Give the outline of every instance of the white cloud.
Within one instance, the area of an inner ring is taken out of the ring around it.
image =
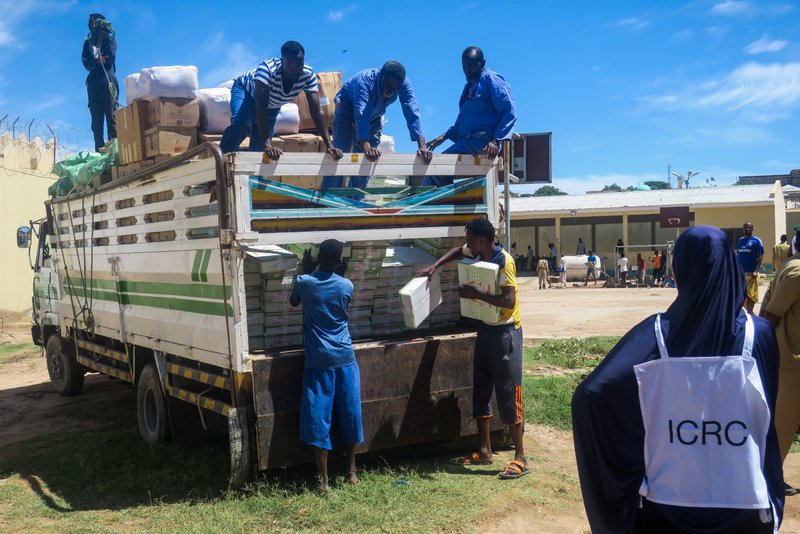
[[[682,92],[645,96],[638,100],[649,107],[664,110],[689,109],[735,111],[739,112],[746,111],[753,115],[749,118],[758,122],[767,122],[788,116],[789,112],[800,105],[800,63],[780,63],[764,64],[751,62],[736,69],[718,80],[698,81]]]
[[[326,18],[329,22],[333,23],[337,23],[342,21],[348,13],[355,11],[359,7],[355,5],[349,5],[338,9],[328,11]]]
[[[209,87],[215,86],[252,69],[257,65],[260,59],[245,43],[239,42],[228,43],[225,39],[223,35],[214,35],[206,45],[213,44],[218,52],[224,51],[224,55],[216,65],[205,68],[202,75],[201,85]]]
[[[31,108],[33,111],[38,112],[51,108],[56,107],[62,104],[66,101],[66,97],[62,95],[57,95],[49,98],[38,103]]]
[[[736,15],[744,13],[750,10],[750,2],[734,0],[727,0],[723,2],[715,4],[712,9],[712,14],[723,15]]]
[[[616,24],[619,27],[629,28],[637,30],[643,29],[650,24],[650,21],[634,17],[618,20]]]
[[[66,11],[75,4],[75,0],[64,1],[40,0],[0,0],[0,12],[3,16],[0,20],[0,48],[23,48],[26,44],[20,40],[17,35],[19,29],[28,18],[35,15],[50,15]]]
[[[765,35],[759,39],[749,44],[744,48],[745,52],[752,55],[770,52],[777,52],[783,49],[788,43],[786,40],[771,40]]]

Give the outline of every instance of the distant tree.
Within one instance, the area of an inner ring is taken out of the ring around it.
[[[637,188],[633,186],[629,186],[623,190],[628,191],[635,191],[636,189]]]
[[[613,184],[604,186],[601,191],[606,192],[619,192],[623,191],[623,188],[614,182]]]
[[[551,185],[546,185],[537,189],[532,195],[536,197],[541,196],[552,196],[567,195],[569,194]]]
[[[668,182],[655,180],[653,181],[647,181],[643,184],[649,186],[653,190],[667,189],[671,189],[671,185]]]

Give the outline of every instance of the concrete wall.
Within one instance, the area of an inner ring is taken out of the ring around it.
[[[55,181],[55,176],[50,174],[53,164],[53,148],[52,141],[43,145],[39,138],[29,142],[22,137],[13,140],[9,134],[0,135],[0,310],[18,312],[31,308],[32,288],[32,275],[26,250],[18,249],[16,245],[16,228],[44,216],[44,201],[48,198],[47,189]]]
[[[777,214],[774,206],[756,206],[747,208],[739,207],[709,208],[695,208],[695,224],[716,226],[725,229],[735,228],[739,230],[735,235],[739,237],[744,233],[740,230],[745,222],[751,222],[754,226],[754,234],[761,239],[766,250],[770,250],[773,245],[777,242],[785,227],[785,216],[782,210],[780,226],[776,225]]]

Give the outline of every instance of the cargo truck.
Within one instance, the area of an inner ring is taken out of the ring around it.
[[[255,468],[263,470],[312,460],[311,452],[298,443],[299,391],[303,366],[302,315],[287,302],[302,252],[330,237],[343,241],[355,290],[350,308],[350,325],[361,376],[365,440],[362,452],[455,439],[477,433],[471,412],[473,329],[458,324],[457,269],[441,271],[443,302],[417,330],[404,327],[396,288],[411,279],[417,266],[392,261],[392,252],[403,248],[420,249],[434,256],[463,241],[465,223],[476,217],[487,217],[497,226],[500,213],[497,184],[503,163],[475,156],[435,155],[429,165],[410,154],[386,154],[374,163],[355,153],[338,160],[321,153],[286,153],[278,160],[265,159],[261,153],[239,152],[223,156],[215,144],[206,142],[184,153],[105,184],[44,202],[44,217],[18,230],[18,246],[29,248],[33,270],[33,341],[43,347],[52,386],[64,396],[80,393],[86,373],[101,373],[134,385],[139,432],[146,443],[163,442],[194,426],[226,433],[230,444],[232,481],[241,481]],[[320,189],[322,176],[371,176],[369,188]],[[423,174],[467,177],[443,188],[413,186]]]

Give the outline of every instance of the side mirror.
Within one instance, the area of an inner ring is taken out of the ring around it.
[[[26,226],[22,226],[17,229],[17,244],[18,248],[24,249],[28,249],[30,245],[30,237],[31,231],[30,227]]]

